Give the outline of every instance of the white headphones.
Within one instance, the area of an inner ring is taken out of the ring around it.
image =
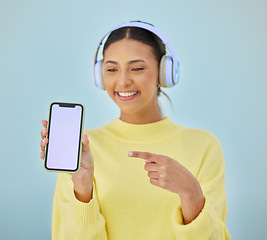
[[[145,29],[153,33],[159,37],[165,45],[169,51],[171,56],[165,54],[161,59],[159,69],[159,82],[161,87],[167,88],[172,87],[178,83],[180,75],[180,65],[177,57],[173,48],[164,34],[160,32],[160,31],[150,24],[142,22],[136,21],[132,21],[130,22],[121,24],[107,32],[101,39],[98,44],[94,60],[94,77],[95,85],[99,88],[105,90],[104,80],[103,73],[103,59],[97,60],[98,53],[101,46],[105,37],[115,30],[126,27],[136,27],[140,28]]]

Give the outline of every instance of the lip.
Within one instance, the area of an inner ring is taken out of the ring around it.
[[[114,92],[117,97],[122,101],[127,101],[131,100],[135,98],[142,93],[139,91],[116,91]],[[119,92],[124,93],[128,93],[137,92],[133,95],[127,96],[121,96],[119,93]]]

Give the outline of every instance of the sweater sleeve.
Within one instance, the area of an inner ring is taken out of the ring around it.
[[[93,193],[93,197],[89,203],[83,203],[77,200],[74,195],[73,184],[71,180],[71,175],[67,173],[59,173],[58,176],[55,191],[53,204],[52,223],[52,240],[76,240],[80,239],[89,240],[107,240],[107,236],[105,226],[105,220],[100,211],[94,184]]]
[[[191,239],[198,240],[229,240],[230,238],[225,222],[227,213],[226,202],[226,196],[224,184],[225,167],[224,162],[222,149],[216,137],[211,135],[201,162],[199,170],[196,176],[201,186],[204,195],[205,201],[204,207],[198,217],[190,223],[186,225],[183,225],[183,220],[181,204],[178,203],[173,212],[172,219],[172,223],[175,233],[176,239],[183,240]]]

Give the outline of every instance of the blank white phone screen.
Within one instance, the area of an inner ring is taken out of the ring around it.
[[[47,157],[46,168],[53,170],[77,170],[78,168],[79,147],[80,141],[80,136],[82,121],[82,107],[79,105],[75,105],[75,107],[64,107],[64,105],[52,104],[50,124],[49,139]]]

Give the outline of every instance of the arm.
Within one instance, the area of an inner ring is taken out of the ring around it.
[[[59,174],[54,199],[52,229],[52,239],[68,239],[72,240],[85,239],[103,240],[107,239],[107,236],[105,228],[105,221],[100,212],[94,181],[93,182],[94,167],[93,158],[91,153],[87,136],[83,134],[82,141],[83,145],[82,147],[81,166],[78,172],[71,174]]]
[[[128,153],[130,157],[135,157],[145,159],[145,170],[148,171],[148,176],[150,179],[151,184],[157,186],[174,193],[178,194],[181,200],[182,213],[183,219],[183,224],[188,224],[194,220],[199,214],[202,210],[205,200],[200,185],[198,181],[192,173],[176,160],[164,155],[160,155],[147,152],[142,152],[134,151]]]
[[[226,196],[224,184],[225,167],[224,163],[223,154],[220,144],[214,136],[208,145],[196,177],[201,186],[205,201],[203,208],[195,220],[184,226],[183,219],[183,212],[181,203],[178,204],[174,210],[172,218],[173,228],[174,228],[177,239],[193,239],[226,240],[231,239],[225,223],[227,213],[226,202]]]
[[[105,221],[103,217],[100,212],[95,189],[94,187],[93,192],[93,197],[89,203],[84,203],[76,199],[73,188],[73,184],[71,179],[71,175],[63,173],[58,175],[53,204],[52,225],[52,239],[59,240],[64,240],[87,239],[89,240],[93,239],[102,240],[106,240],[107,238],[105,227]]]
[[[62,173],[58,175],[53,204],[52,229],[52,239],[59,240],[64,240],[69,239],[73,240],[78,239],[83,239],[106,240],[107,238],[105,227],[105,221],[100,212],[93,180],[94,170],[93,157],[92,157],[87,136],[84,134],[82,137],[82,144],[81,166],[78,172],[72,174]],[[41,132],[42,140],[40,144],[41,148],[40,158],[44,159],[45,155],[45,147],[49,141],[46,137],[47,133],[47,120],[41,120],[44,128]]]
[[[216,240],[231,239],[225,225],[226,211],[226,204],[224,184],[224,163],[222,150],[218,141],[213,135],[206,135],[206,144],[201,147],[201,151],[204,155],[192,156],[196,158],[195,164],[199,164],[198,171],[195,176],[177,161],[167,156],[144,152],[133,151],[127,154],[131,157],[141,158],[146,160],[145,168],[148,172],[151,184],[178,194],[180,197],[180,201],[174,211],[172,218],[173,229],[177,239],[185,240],[192,239],[197,240],[212,239]],[[202,148],[206,146],[205,153]]]

